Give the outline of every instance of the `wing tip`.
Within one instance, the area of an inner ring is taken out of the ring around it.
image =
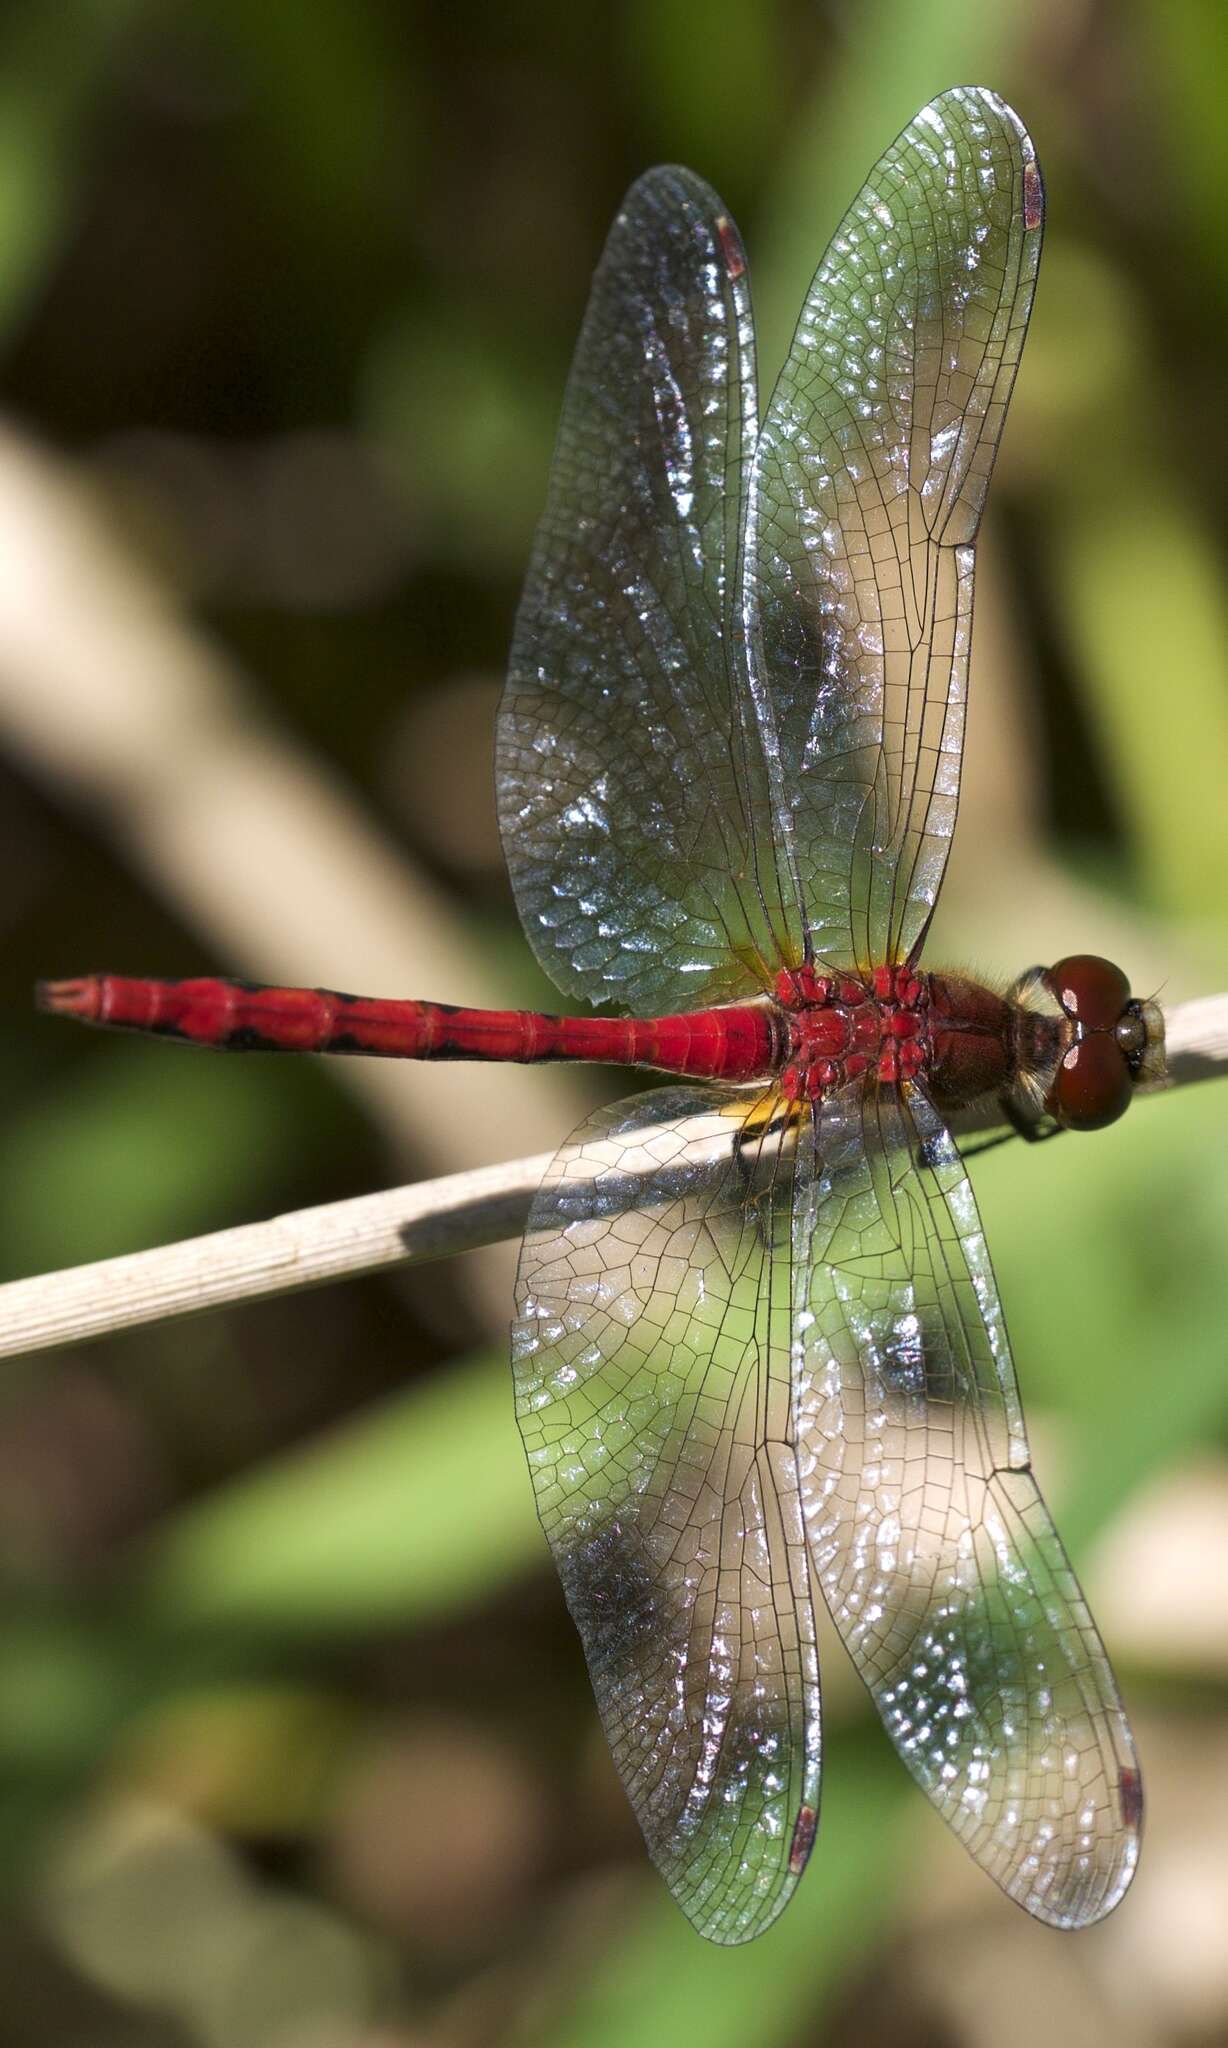
[[[794,1870],[791,1858],[778,1875],[774,1884],[748,1900],[736,1900],[727,1893],[715,1902],[709,1897],[690,1900],[674,1885],[669,1886],[675,1902],[698,1935],[715,1946],[726,1948],[742,1947],[759,1938],[773,1926],[793,1898],[801,1873]],[[668,1885],[668,1874],[662,1871]]]
[[[1039,227],[1043,218],[1044,188],[1036,148],[1026,124],[1012,105],[993,88],[982,85],[959,85],[947,89],[933,98],[913,119],[922,120],[928,116],[940,119],[947,108],[955,104],[964,112],[973,111],[982,115],[987,109],[1000,122],[1011,130],[1017,143],[1024,176],[1024,224],[1029,230]]]
[[[697,214],[712,232],[717,215],[728,222],[728,211],[719,195],[706,179],[690,167],[676,162],[665,162],[647,168],[634,179],[621,200],[615,219],[616,225],[626,226],[640,204],[659,206],[663,198],[681,214]]]
[[[717,1946],[738,1947],[757,1939],[777,1921],[793,1897],[815,1846],[819,1825],[820,1789],[817,1759],[795,1795],[799,1799],[790,1832],[775,1824],[769,1832],[753,1826],[735,1853],[697,1864],[686,1848],[679,1855],[677,1837],[663,1853],[649,1841],[650,1855],[681,1911],[699,1935]]]
[[[1140,1855],[1143,1813],[1142,1777],[1136,1765],[1121,1765],[1117,1786],[1118,1825],[1112,1838],[1113,1856],[1100,1860],[1088,1855],[1079,1869],[1062,1873],[1066,1881],[1041,1889],[1009,1891],[1032,1917],[1061,1931],[1080,1931],[1104,1920],[1120,1905],[1132,1883]]]

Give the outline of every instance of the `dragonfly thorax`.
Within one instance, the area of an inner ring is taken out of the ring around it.
[[[867,1073],[885,1084],[913,1078],[926,1068],[930,1052],[928,1017],[930,998],[928,978],[906,967],[879,966],[868,977],[823,975],[810,965],[780,972],[775,983],[775,996],[785,1014],[784,1059],[780,1086],[790,1095],[814,1100]]]

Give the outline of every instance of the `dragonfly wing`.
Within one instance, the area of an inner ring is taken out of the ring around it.
[[[796,902],[786,914],[773,860],[768,780],[744,675],[736,574],[746,482],[757,423],[753,327],[742,247],[718,197],[690,171],[666,167],[648,172],[627,194],[599,263],[567,389],[546,508],[535,540],[499,718],[497,776],[501,829],[518,908],[537,957],[562,991],[596,1000],[615,998],[639,1014],[696,1006],[762,988],[800,922]]]
[[[534,1204],[521,1261],[513,1349],[517,1410],[540,1513],[583,1643],[606,1735],[655,1862],[696,1929],[720,1943],[747,1940],[769,1925],[789,1897],[811,1849],[819,1801],[820,1713],[813,1610],[791,1413],[789,1216],[794,1171],[778,1142],[742,1129],[748,1100],[673,1087],[641,1095],[594,1115],[559,1153]]]
[[[997,1292],[970,1185],[952,1138],[924,1094],[911,1086],[860,1099],[849,1089],[830,1099],[820,1112],[821,1201],[813,1218],[811,1282],[798,1408],[806,1521],[812,1561],[831,1613],[903,1760],[963,1843],[1011,1897],[1040,1919],[1062,1928],[1090,1924],[1113,1908],[1130,1882],[1138,1851],[1142,1800],[1133,1742],[1106,1652],[1031,1472],[1017,1386]]]
[[[1027,325],[1040,252],[1043,194],[1033,144],[1014,112],[989,91],[959,87],[924,108],[881,159],[839,228],[811,285],[755,451],[743,572],[754,691],[763,724],[775,732],[779,763],[778,815],[815,955],[841,969],[908,956],[924,936],[945,867],[958,796],[972,605],[973,547]]]

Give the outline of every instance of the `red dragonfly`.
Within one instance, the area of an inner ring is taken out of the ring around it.
[[[986,1096],[1023,1130],[1091,1129],[1115,1119],[1163,1058],[1161,1017],[1108,961],[1081,955],[1024,974],[1005,994],[919,962],[956,823],[977,529],[1028,322],[1042,237],[1043,187],[1031,139],[993,92],[958,88],[926,105],[879,161],[821,261],[762,424],[746,261],[734,224],[714,192],[686,169],[653,169],[628,192],[599,264],[567,392],[550,487],[518,619],[497,737],[500,819],[520,913],[538,958],[567,996],[622,1004],[620,1018],[495,1013],[205,979],[169,982],[100,975],[43,986],[48,1009],[202,1045],[443,1058],[611,1061],[683,1077],[591,1116],[561,1149],[534,1203],[520,1266],[513,1350],[518,1413],[542,1521],[582,1638],[604,1727],[654,1860],[698,1930],[726,1944],[758,1935],[782,1909],[811,1854],[820,1800],[820,1703],[815,1610],[824,1601],[906,1766],[972,1854],[1013,1899],[1050,1925],[1085,1926],[1118,1903],[1136,1865],[1143,1802],[1135,1750],[1109,1661],[1035,1481],[999,1297],[969,1181],[945,1117]]]

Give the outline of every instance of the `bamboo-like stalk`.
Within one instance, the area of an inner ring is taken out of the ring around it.
[[[13,1356],[65,1343],[78,1343],[126,1328],[303,1288],[404,1263],[424,1262],[519,1236],[551,1155],[542,1154],[301,1211],[172,1244],[0,1286],[0,1356]],[[1169,1075],[1153,1093],[1228,1073],[1228,993],[1175,1006],[1166,1016]],[[957,1136],[969,1137],[997,1120],[991,1110],[954,1119]]]

